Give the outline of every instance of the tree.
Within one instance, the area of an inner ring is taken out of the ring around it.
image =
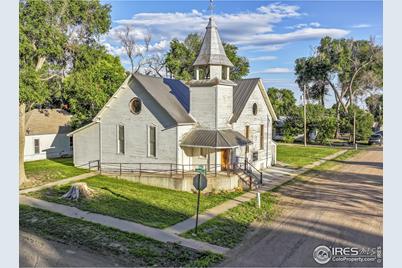
[[[365,102],[369,111],[373,115],[375,122],[378,122],[381,126],[383,123],[383,95],[381,94],[373,94],[365,99]]]
[[[20,113],[19,128],[20,132],[19,139],[20,155],[19,159],[20,179],[20,185],[26,179],[23,160],[25,141],[25,113],[36,106],[47,107],[68,107],[69,96],[65,86],[66,79],[70,73],[74,72],[78,65],[84,65],[85,59],[89,59],[91,55],[83,53],[83,47],[94,48],[86,52],[92,52],[97,49],[102,49],[98,42],[99,36],[106,33],[109,29],[111,22],[110,15],[111,7],[96,0],[86,1],[87,0],[66,1],[27,0],[20,1],[19,24],[20,89],[19,94],[19,109]],[[82,66],[79,68],[84,69],[89,66]]]
[[[118,58],[107,53],[105,48],[94,48],[82,46],[79,54],[83,54],[76,63],[75,67],[65,80],[64,85],[66,89],[65,95],[70,111],[73,115],[72,122],[72,127],[77,128],[89,122],[100,110],[121,84],[126,76],[125,71]]]
[[[185,80],[187,81],[192,79],[194,72],[193,64],[199,52],[202,42],[200,35],[193,33],[187,36],[183,43],[174,38],[170,43],[170,49],[166,56],[166,66],[169,72],[177,79]],[[234,66],[230,74],[231,79],[234,80],[240,79],[249,73],[249,63],[247,58],[237,55],[239,49],[234,45],[223,42],[224,49],[227,56]]]
[[[310,88],[314,88],[323,92],[328,88],[333,91],[337,105],[336,106],[337,121],[339,122],[340,108],[346,113],[348,113],[348,107],[354,104],[354,98],[359,95],[362,96],[371,91],[382,87],[382,46],[375,44],[374,40],[333,39],[329,37],[324,37],[321,41],[313,56],[306,58],[297,59],[295,69],[299,86],[306,85]]]
[[[149,51],[150,41],[151,43],[152,36],[149,31],[146,33],[143,40],[143,45],[141,46],[136,39],[134,33],[134,25],[125,25],[118,33],[118,37],[126,54],[130,61],[131,67],[131,73],[136,73],[140,71],[140,70],[148,60],[147,60],[146,56]]]
[[[372,133],[372,128],[374,121],[374,117],[371,113],[367,112],[355,105],[349,107],[350,110],[348,114],[343,111],[340,112],[343,114],[340,124],[341,131],[346,132],[350,131],[353,126],[353,114],[356,113],[356,140],[367,140]]]
[[[297,106],[296,105],[296,99],[295,99],[293,91],[292,91],[288,89],[280,89],[273,87],[269,87],[271,88],[268,88],[267,92],[276,114],[279,116],[284,116],[293,114]]]

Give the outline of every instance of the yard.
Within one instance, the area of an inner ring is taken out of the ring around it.
[[[23,184],[20,188],[23,189],[37,186],[45,184],[51,182],[79,175],[88,172],[86,169],[82,169],[74,167],[73,163],[72,158],[59,158],[55,159],[50,159],[34,161],[24,162],[25,170],[28,181]]]
[[[87,183],[89,187],[95,191],[95,196],[90,199],[82,199],[78,201],[72,201],[59,198],[70,189],[70,185],[64,185],[42,190],[38,192],[29,193],[33,197],[53,202],[76,207],[83,210],[107,215],[135,222],[149,226],[159,228],[164,228],[184,220],[194,215],[196,210],[197,195],[192,193],[172,190],[150,186],[109,177],[98,175],[81,181]],[[242,194],[241,192],[226,192],[221,193],[202,195],[200,209],[201,212]]]
[[[224,247],[233,248],[241,241],[249,230],[249,226],[254,220],[267,221],[273,217],[277,213],[275,205],[277,201],[275,196],[269,192],[261,194],[261,209],[258,209],[256,203],[256,199],[253,199],[238,206],[214,218],[199,226],[198,229],[197,236],[193,235],[194,230],[191,230],[181,235],[184,237],[199,240]]]
[[[43,210],[20,205],[19,211],[20,217],[19,225],[21,230],[38,235],[46,239],[59,242],[76,247],[84,247],[103,255],[108,256],[112,255],[131,267],[148,267],[152,266],[163,267],[203,267],[210,266],[222,260],[223,256],[211,253],[197,251],[171,243],[164,243],[147,238],[136,234],[123,232],[118,230],[82,220],[70,218],[59,214],[50,212]]]
[[[337,152],[341,150],[337,148],[320,146],[312,146],[310,145],[306,147],[302,145],[288,144],[277,144],[277,160],[284,163],[296,168],[300,168],[304,166],[312,163]]]

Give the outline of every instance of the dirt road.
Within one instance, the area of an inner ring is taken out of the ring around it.
[[[332,260],[325,264],[318,264],[313,258],[313,252],[316,247],[322,245],[332,248],[337,247],[382,248],[383,220],[383,162],[382,149],[377,147],[366,151],[349,160],[340,162],[333,169],[309,175],[311,179],[306,183],[298,183],[284,187],[279,191],[281,215],[269,224],[261,224],[258,229],[247,237],[244,242],[230,252],[222,266],[233,267],[256,267],[323,266],[382,266],[382,261],[359,262],[341,261],[336,262]]]

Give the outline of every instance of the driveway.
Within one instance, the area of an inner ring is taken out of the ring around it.
[[[317,246],[322,245],[329,247],[357,247],[361,249],[382,247],[383,241],[383,161],[382,148],[376,147],[365,151],[353,158],[346,161],[341,161],[331,170],[309,173],[310,180],[306,183],[295,183],[282,188],[277,194],[280,198],[279,207],[282,211],[281,215],[270,223],[257,226],[255,230],[245,238],[243,243],[228,253],[228,258],[220,265],[230,267],[253,267],[282,266],[286,267],[295,266],[382,266],[382,261],[360,262],[331,261],[322,265],[315,262],[313,258],[313,251]]]
[[[130,266],[122,260],[118,260],[112,257],[97,254],[94,252],[80,248],[67,245],[53,241],[49,241],[32,234],[20,230],[19,239],[19,261],[20,267],[113,267]]]

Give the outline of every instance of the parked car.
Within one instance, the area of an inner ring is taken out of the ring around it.
[[[372,135],[371,135],[368,141],[368,143],[369,145],[376,144],[382,145],[383,143],[383,139],[382,135],[378,134],[374,134]]]

